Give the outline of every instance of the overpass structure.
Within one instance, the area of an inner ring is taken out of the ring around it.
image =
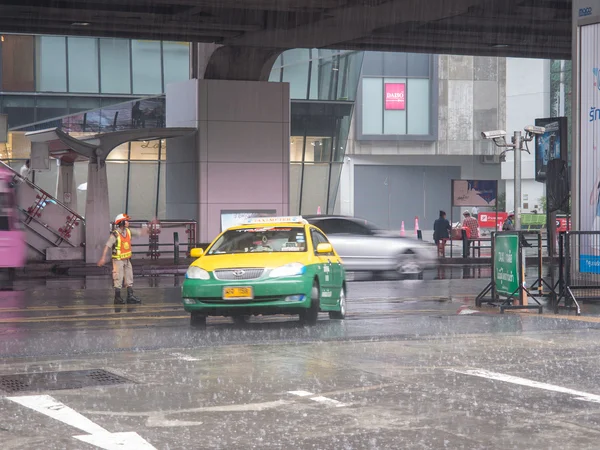
[[[4,0],[0,6],[0,28],[1,32],[157,39],[215,44],[221,47],[221,57],[213,61],[207,78],[216,77],[226,70],[220,61],[232,58],[247,63],[257,58],[267,61],[272,53],[292,48],[319,48],[368,50],[571,59],[571,18],[572,0],[243,0],[64,0],[60,2],[28,0]]]

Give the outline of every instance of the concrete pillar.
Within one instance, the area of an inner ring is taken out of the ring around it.
[[[88,167],[87,195],[85,216],[86,224],[86,249],[85,253],[86,263],[96,263],[100,257],[106,242],[109,236],[111,219],[109,215],[109,197],[106,166],[104,162],[99,162],[90,160]]]
[[[58,177],[56,193],[55,197],[72,210],[79,213],[77,210],[77,192],[74,174],[74,163],[61,160],[58,173]]]
[[[180,215],[186,212],[185,203],[196,202],[200,242],[210,242],[221,230],[221,215],[236,212],[264,211],[270,214],[284,215],[289,213],[290,98],[288,83],[277,83],[246,81],[205,80],[191,80],[167,86],[167,127],[197,127],[199,131],[194,139],[169,139],[167,156],[174,148],[178,158],[176,162],[183,172],[175,166],[171,169],[167,168],[167,204],[168,218],[182,219],[169,215],[175,211]],[[182,168],[187,164],[195,164],[196,170]],[[188,192],[195,188],[197,195]]]

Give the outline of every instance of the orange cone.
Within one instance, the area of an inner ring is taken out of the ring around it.
[[[418,233],[419,227],[418,216],[416,216],[415,219],[415,235],[419,234]]]
[[[317,211],[317,215],[321,215],[321,208],[322,207],[318,206]]]
[[[405,236],[405,228],[404,221],[401,222],[401,227],[400,234],[401,236]]]

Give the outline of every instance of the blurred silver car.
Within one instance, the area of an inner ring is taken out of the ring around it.
[[[438,261],[436,245],[412,238],[399,236],[398,232],[385,231],[365,220],[346,216],[336,216],[312,215],[302,217],[323,231],[340,256],[347,271],[355,271],[384,272],[395,271],[402,275],[414,275],[421,276],[425,269],[437,267]]]

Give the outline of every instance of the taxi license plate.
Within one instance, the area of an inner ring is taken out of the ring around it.
[[[253,292],[252,287],[227,287],[223,289],[223,299],[253,299]]]

